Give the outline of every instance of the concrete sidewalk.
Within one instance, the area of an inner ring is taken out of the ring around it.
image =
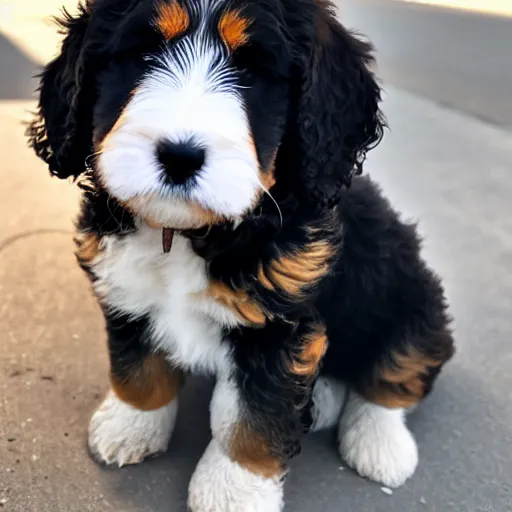
[[[437,6],[392,0],[343,0],[339,2],[341,15],[344,24],[368,36],[376,48],[378,74],[385,82],[428,98],[435,102],[469,114],[492,124],[507,128],[512,132],[512,70],[510,52],[512,45],[512,17],[492,16],[473,11],[460,9],[449,9]],[[483,4],[487,0],[477,0]]]
[[[425,4],[431,6],[439,6],[454,9],[466,10],[470,11],[481,12],[489,14],[507,16],[512,16],[512,5],[509,0],[399,0],[414,3]]]
[[[391,88],[384,107],[393,130],[370,158],[367,168],[381,182],[398,207],[411,217],[420,218],[422,231],[428,235],[427,257],[444,276],[457,321],[458,354],[431,397],[409,420],[419,442],[421,461],[417,474],[402,488],[387,496],[378,485],[359,479],[340,462],[330,434],[312,436],[305,443],[303,455],[293,463],[293,470],[287,485],[288,512],[380,511],[505,512],[512,510],[512,399],[511,297],[512,219],[510,212],[512,143],[508,134]],[[32,103],[7,101],[0,105],[0,143],[3,156],[0,177],[0,321],[0,501],[9,512],[163,512],[184,510],[188,479],[208,439],[208,409],[209,383],[193,381],[185,388],[178,426],[168,453],[141,466],[115,470],[98,468],[88,457],[84,444],[88,418],[107,388],[107,360],[101,316],[83,276],[73,261],[70,224],[78,203],[76,191],[71,185],[49,178],[45,167],[26,150],[19,119]]]
[[[24,0],[20,1],[10,0],[0,0],[0,31],[16,44],[32,59],[41,63],[45,62],[53,56],[61,36],[56,33],[55,26],[51,17],[59,14],[61,7],[65,8],[72,13],[76,8],[78,0]]]
[[[38,85],[33,76],[40,71],[41,66],[52,58],[56,53],[61,37],[51,17],[59,14],[61,7],[65,6],[71,13],[76,8],[77,0],[0,0],[0,100],[26,99],[34,97],[34,91]]]
[[[366,170],[379,180],[398,208],[407,216],[420,220],[421,231],[427,236],[426,256],[444,277],[457,326],[458,354],[444,374],[431,398],[411,416],[410,423],[419,443],[420,465],[415,477],[388,497],[378,485],[359,479],[339,461],[331,432],[307,438],[302,456],[294,462],[287,486],[287,512],[427,512],[512,512],[512,316],[512,210],[512,137],[507,133],[389,86],[384,108],[392,128],[381,146],[370,155]],[[0,409],[0,509],[15,512],[184,512],[188,478],[208,441],[208,402],[211,383],[193,379],[184,390],[177,428],[167,454],[139,466],[115,470],[99,468],[88,457],[84,442],[89,417],[108,387],[106,347],[102,319],[87,282],[73,260],[72,223],[79,197],[74,186],[49,177],[45,167],[27,150],[20,121],[35,104],[30,101],[6,101],[10,98],[30,97],[21,88],[37,63],[52,56],[57,39],[43,21],[47,12],[55,12],[60,1],[25,0],[19,3],[0,1],[0,26],[19,66],[16,81],[0,77],[0,151],[2,155],[0,170]],[[5,57],[0,37],[0,60]],[[9,5],[10,18],[2,16]]]

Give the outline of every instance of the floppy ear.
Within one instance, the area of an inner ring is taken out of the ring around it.
[[[65,36],[59,55],[45,67],[40,77],[39,96],[39,109],[26,131],[31,146],[37,155],[48,164],[51,173],[61,178],[77,176],[85,170],[85,159],[91,151],[92,143],[92,87],[87,87],[85,71],[85,64],[82,50],[85,41],[90,12],[88,7],[81,6],[78,15],[72,16],[65,11],[63,17],[58,22]]]
[[[380,89],[369,67],[373,61],[371,44],[362,41],[341,26],[327,3],[317,2],[318,8],[312,34],[302,51],[300,90],[298,92],[296,116],[296,151],[298,152],[299,186],[302,194],[314,205],[321,208],[334,206],[339,201],[342,187],[349,184],[353,174],[361,173],[366,151],[380,142],[383,134],[383,119],[379,110]]]

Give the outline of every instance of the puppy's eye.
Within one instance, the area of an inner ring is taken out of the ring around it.
[[[275,75],[275,69],[273,69],[271,55],[262,45],[252,43],[250,46],[242,47],[234,53],[233,58],[235,65],[241,74],[242,78],[247,80],[268,79],[272,79]]]
[[[272,80],[285,78],[289,78],[290,66],[290,62],[286,47],[281,49],[278,43],[263,42],[253,40],[247,45],[241,47],[234,52],[233,59],[236,66],[239,70],[250,73],[255,79]]]
[[[161,46],[161,37],[155,31],[142,29],[127,33],[121,33],[114,38],[108,50],[108,54],[113,58],[130,59],[142,59],[146,60],[145,57],[157,51]]]
[[[234,53],[233,58],[235,64],[241,76],[248,79],[253,79],[257,71],[258,64],[254,57],[254,53],[244,49],[242,49]]]
[[[247,68],[242,68],[244,69],[239,69],[240,79],[242,83],[242,85],[249,86],[253,84],[255,80],[255,77],[254,72]]]

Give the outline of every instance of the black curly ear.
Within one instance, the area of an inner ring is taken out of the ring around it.
[[[319,207],[329,207],[338,203],[343,185],[349,185],[353,174],[361,173],[366,151],[379,143],[382,137],[384,124],[378,105],[380,101],[380,89],[369,67],[373,61],[371,45],[357,38],[339,24],[329,4],[317,2],[318,9],[311,37],[303,49],[303,61],[301,65],[301,83],[297,101],[296,130],[300,187],[306,198]]]
[[[48,164],[51,173],[61,178],[77,176],[85,170],[85,159],[91,151],[92,141],[92,103],[91,99],[92,87],[87,87],[83,50],[90,13],[87,5],[81,6],[78,15],[72,16],[65,11],[62,18],[57,20],[65,36],[59,55],[45,67],[40,77],[39,96],[39,109],[26,131],[29,143],[37,155]]]

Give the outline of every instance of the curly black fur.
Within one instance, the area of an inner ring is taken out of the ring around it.
[[[58,21],[61,30],[66,36],[63,43],[60,55],[47,65],[41,75],[39,110],[37,115],[27,129],[27,135],[36,154],[48,164],[51,173],[61,178],[80,175],[85,169],[85,160],[92,150],[92,109],[94,93],[94,87],[86,70],[88,64],[83,50],[90,14],[89,4],[80,7],[78,16],[72,16],[66,10]]]

